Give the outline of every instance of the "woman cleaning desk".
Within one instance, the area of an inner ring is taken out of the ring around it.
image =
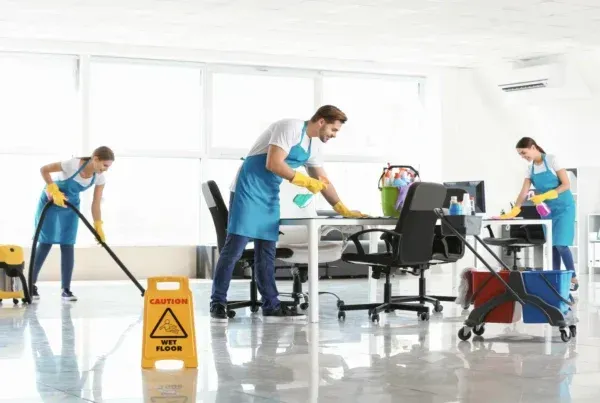
[[[576,291],[579,285],[576,275],[572,253],[569,247],[573,244],[575,228],[575,203],[573,195],[570,189],[570,182],[566,171],[557,161],[556,156],[546,153],[532,138],[524,137],[517,143],[516,148],[519,155],[526,160],[531,163],[527,170],[521,191],[517,198],[515,207],[511,211],[499,218],[515,218],[521,211],[521,206],[526,199],[532,184],[535,188],[537,194],[530,199],[535,205],[546,203],[550,211],[548,218],[552,219],[553,270],[560,270],[562,260],[567,270],[573,271],[571,290]]]

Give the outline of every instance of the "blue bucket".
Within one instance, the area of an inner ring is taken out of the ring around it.
[[[562,298],[568,301],[569,300],[571,280],[573,272],[568,270],[553,270],[549,271],[527,271],[522,273],[525,289],[528,294],[534,295],[540,298],[547,303],[559,309],[565,315],[569,310],[569,305],[560,299],[551,288],[548,283],[559,293]],[[526,303],[523,307],[523,321],[526,323],[548,323],[548,319],[544,313],[534,305]],[[544,278],[549,282],[547,283]]]

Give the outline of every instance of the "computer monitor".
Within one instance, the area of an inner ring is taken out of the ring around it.
[[[448,182],[444,182],[443,185],[447,188],[459,189],[463,190],[468,193],[472,197],[474,197],[475,203],[475,213],[486,213],[485,196],[485,189],[484,180],[478,181],[466,181]],[[459,196],[459,201],[462,201],[462,194],[460,198]]]

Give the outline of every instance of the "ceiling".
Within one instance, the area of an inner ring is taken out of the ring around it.
[[[0,0],[0,38],[50,40],[170,47],[193,49],[368,61],[469,67],[487,63],[593,49],[600,45],[600,0],[270,0]]]

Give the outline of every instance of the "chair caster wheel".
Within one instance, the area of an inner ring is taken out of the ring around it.
[[[304,310],[308,309],[309,305],[309,303],[305,302],[300,304],[300,309]]]
[[[344,311],[340,311],[339,313],[338,311],[338,320],[344,320],[345,322],[346,316],[346,315]]]
[[[570,327],[569,325],[570,334],[571,332],[571,337],[574,338],[576,337],[576,327],[575,325],[571,325]]]
[[[434,312],[439,313],[441,313],[442,312],[444,308],[442,304],[438,303],[434,306]]]
[[[463,327],[459,330],[458,335],[459,339],[463,340],[461,341],[466,341],[470,339],[471,335],[471,331],[469,329],[468,332],[467,332],[465,327]]]
[[[478,336],[482,336],[484,334],[485,330],[484,324],[480,324],[482,325],[475,326],[474,330],[473,328],[473,333]]]
[[[561,339],[564,342],[568,342],[571,338],[571,334],[569,333],[564,329],[560,329]]]
[[[236,316],[236,312],[232,310],[228,310],[227,313],[228,318],[232,319],[233,318]]]
[[[419,319],[423,321],[428,321],[430,317],[430,316],[428,312],[419,312],[418,315]]]
[[[337,308],[339,308],[344,305],[344,301],[340,300],[338,300],[336,306],[337,304]]]
[[[374,309],[368,309],[368,316],[371,317],[374,313]]]
[[[19,304],[19,300],[17,299],[13,299],[13,301],[14,305],[18,305]]]
[[[371,320],[372,322],[376,322],[379,323],[380,318],[379,314],[375,313],[371,315]]]
[[[254,313],[258,312],[260,308],[259,306],[251,306],[250,309],[251,312]]]

